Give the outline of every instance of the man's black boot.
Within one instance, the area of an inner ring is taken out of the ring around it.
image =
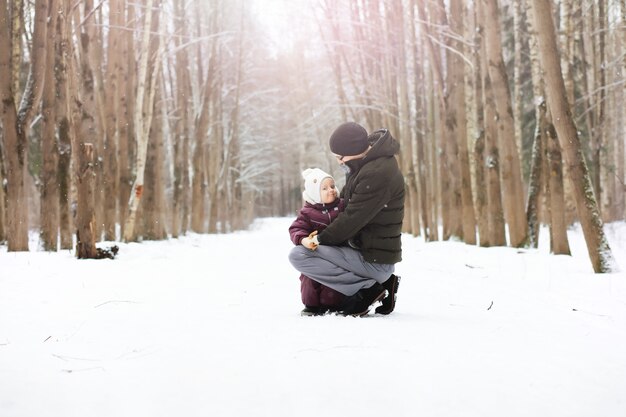
[[[382,284],[385,290],[387,290],[387,295],[382,301],[382,305],[376,308],[375,311],[378,315],[379,314],[387,315],[394,311],[397,296],[398,286],[399,288],[400,277],[392,274],[389,279]]]
[[[346,298],[341,309],[341,313],[346,316],[350,315],[355,316],[362,316],[368,313],[370,305],[383,298],[385,294],[385,290],[381,284],[376,283],[371,287],[359,290],[356,294]]]

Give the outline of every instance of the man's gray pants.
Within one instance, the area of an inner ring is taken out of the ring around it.
[[[315,250],[310,250],[300,245],[293,248],[289,255],[289,260],[296,270],[316,281],[347,296],[353,295],[361,289],[370,287],[377,282],[382,283],[386,281],[395,270],[394,264],[380,264],[366,262],[359,251],[348,247],[329,246],[321,245]]]

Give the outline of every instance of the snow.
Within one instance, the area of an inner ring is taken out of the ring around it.
[[[424,243],[423,239],[403,236],[404,261],[396,267],[401,279],[396,312],[389,316],[345,317],[300,317],[299,281],[286,256],[291,247],[287,230],[291,218],[259,219],[249,231],[220,235],[191,235],[166,241],[121,244],[117,260],[75,260],[70,252],[8,253],[0,248],[0,417],[145,416],[391,416],[582,416],[624,417],[626,409],[626,273],[593,274],[580,227],[568,231],[573,257],[548,255],[548,233],[542,229],[539,250],[473,247],[457,242]],[[626,266],[626,222],[604,226],[616,261]]]

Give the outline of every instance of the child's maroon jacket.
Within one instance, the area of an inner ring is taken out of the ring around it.
[[[338,198],[334,203],[326,204],[312,204],[307,201],[299,212],[297,217],[291,225],[289,231],[292,242],[296,245],[300,245],[302,239],[308,236],[314,231],[320,232],[326,228],[345,208],[344,200]],[[309,307],[322,307],[335,308],[339,307],[345,296],[338,292],[315,281],[304,275],[300,275],[302,303]]]

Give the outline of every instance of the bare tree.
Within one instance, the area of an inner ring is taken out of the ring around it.
[[[150,57],[150,53],[153,49],[149,46],[156,42],[157,48],[160,52],[158,29],[154,27],[152,23],[153,17],[157,17],[155,20],[158,27],[158,18],[159,8],[153,11],[153,0],[146,0],[146,5],[141,46],[142,55],[140,60],[134,119],[135,135],[137,143],[136,175],[128,207],[128,214],[124,227],[123,237],[124,241],[131,241],[135,239],[135,227],[137,212],[143,193],[146,158],[150,125],[151,127],[154,107],[154,98],[160,74],[159,56]],[[153,70],[150,77],[148,71],[150,62],[152,64],[151,69]],[[154,31],[156,35],[151,35]],[[150,40],[154,36],[155,40]]]
[[[481,58],[481,66],[483,74],[482,84],[483,84],[482,98],[484,110],[485,140],[487,156],[484,162],[486,170],[487,183],[489,237],[490,246],[506,246],[505,223],[501,189],[501,177],[500,173],[501,167],[498,140],[497,115],[490,73],[488,66],[487,53],[482,53]],[[479,19],[478,30],[482,35],[481,40],[481,47],[483,51],[488,47],[486,42],[484,28],[486,24],[486,18],[483,3],[476,4],[480,12],[476,15]]]
[[[189,104],[191,92],[189,69],[188,48],[184,46],[183,40],[187,38],[188,32],[186,22],[186,15],[183,0],[177,0],[175,4],[176,22],[176,35],[173,39],[177,49],[175,56],[176,62],[175,77],[176,93],[173,100],[175,104],[174,115],[174,166],[173,205],[171,233],[174,238],[181,233],[185,233],[187,229],[189,184],[189,168],[188,164],[190,135],[189,126]]]
[[[67,71],[70,53],[67,18],[66,1],[58,0],[56,16],[57,16],[55,43],[55,61],[54,65],[56,92],[55,97],[56,101],[55,108],[58,136],[57,150],[58,154],[57,179],[58,183],[60,249],[73,249],[72,222],[70,203],[71,176],[70,169],[72,151],[70,129],[70,119],[68,113],[68,88]]]
[[[550,227],[550,245],[551,253],[571,255],[567,234],[567,225],[565,221],[565,205],[563,179],[563,172],[562,155],[556,131],[552,123],[547,123],[546,132],[544,138],[547,150],[548,167],[549,169],[547,173],[549,177],[547,187],[549,198],[549,202],[548,206]]]
[[[11,36],[8,29],[14,25],[10,25],[6,0],[0,0],[0,29],[7,32],[0,36],[0,85],[1,113],[3,129],[4,150],[6,161],[7,199],[7,238],[9,251],[28,251],[28,220],[27,197],[25,183],[27,151],[26,132],[26,126],[33,114],[33,108],[40,97],[40,88],[43,64],[39,61],[45,58],[45,22],[47,7],[45,0],[40,0],[36,3],[35,32],[33,36],[33,48],[39,50],[37,54],[37,60],[31,62],[31,69],[28,84],[19,111],[16,107],[14,87],[12,80],[11,51]],[[43,53],[40,52],[43,43]]]
[[[483,72],[481,52],[483,52],[482,45],[482,26],[479,14],[480,10],[476,7],[474,9],[474,17],[473,34],[474,32],[472,61],[473,67],[473,84],[476,100],[475,99],[476,123],[476,135],[474,145],[474,164],[476,191],[476,215],[479,238],[479,245],[483,247],[490,246],[488,192],[486,173],[487,175],[485,150],[486,146],[483,95]]]
[[[448,86],[452,91],[456,91],[458,95],[455,105],[457,109],[457,126],[456,140],[458,144],[458,154],[460,174],[460,189],[462,204],[462,218],[463,240],[469,244],[476,245],[476,222],[469,162],[468,145],[465,99],[465,84],[464,80],[465,62],[461,57],[464,52],[463,44],[459,40],[464,34],[463,11],[463,3],[459,0],[451,0],[450,5],[450,22],[451,28],[455,35],[451,43],[454,49],[454,54],[450,57],[448,71],[455,73],[453,84]]]
[[[514,126],[507,72],[504,65],[500,35],[501,35],[501,26],[498,11],[497,0],[481,0],[484,6],[485,20],[492,23],[484,26],[485,30],[486,50],[489,62],[488,68],[493,90],[497,113],[500,147],[504,161],[502,165],[502,177],[504,189],[505,214],[509,228],[511,246],[518,247],[527,245],[527,225],[524,204],[524,191],[522,185],[520,162],[519,156],[515,142]]]
[[[47,36],[45,60],[44,90],[42,104],[42,151],[43,165],[41,174],[40,217],[41,222],[40,231],[40,239],[43,249],[47,251],[56,251],[59,226],[59,206],[57,168],[58,164],[58,150],[56,142],[56,100],[55,95],[56,91],[55,80],[55,45],[57,4],[55,0],[50,0],[47,21]]]
[[[551,5],[549,0],[532,0],[534,7],[534,21],[536,26],[541,62],[545,74],[549,108],[553,116],[560,143],[564,151],[567,164],[571,167],[570,178],[573,183],[578,211],[592,265],[595,272],[610,272],[615,266],[614,260],[603,230],[603,226],[598,209],[587,168],[583,157],[576,127],[572,118],[570,106],[567,100],[565,87],[560,66],[554,25],[551,12]]]
[[[119,191],[118,153],[118,127],[117,118],[121,116],[117,103],[120,101],[118,84],[121,80],[122,61],[121,48],[123,42],[122,25],[124,21],[124,9],[122,0],[110,0],[107,55],[105,102],[105,122],[103,158],[103,178],[104,194],[108,197],[103,200],[104,207],[103,220],[104,236],[105,240],[116,240],[117,199],[112,197],[118,195]]]

